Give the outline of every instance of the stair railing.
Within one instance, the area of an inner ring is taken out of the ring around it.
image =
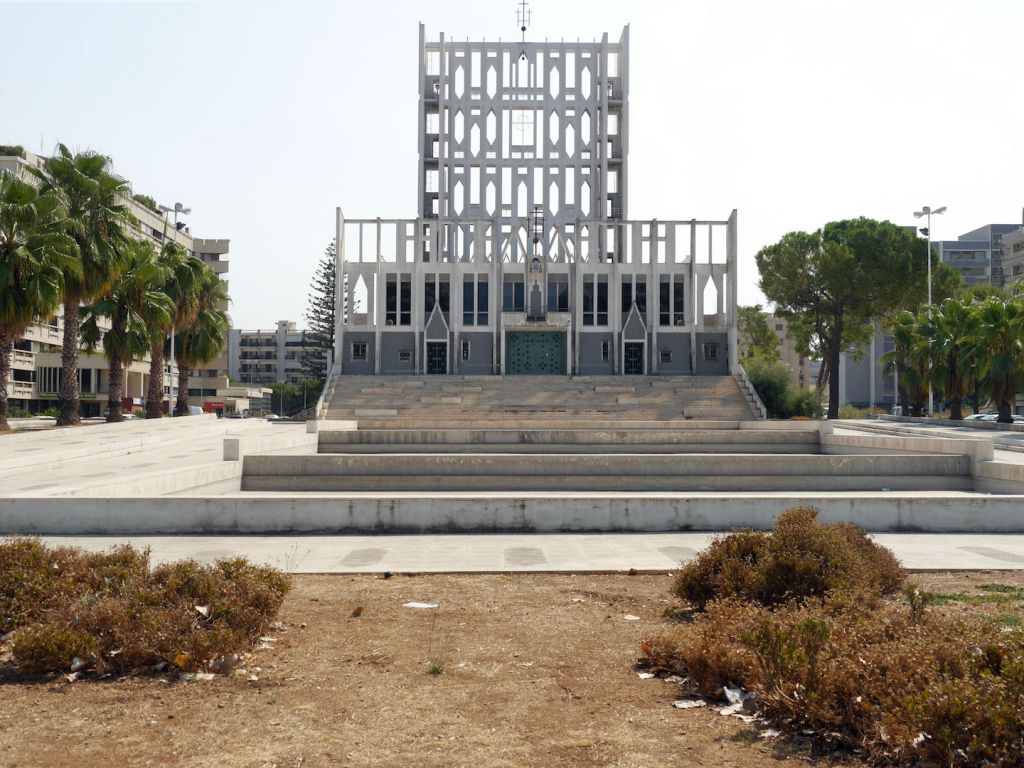
[[[739,372],[737,375],[742,388],[754,406],[759,419],[767,419],[767,410],[757,393],[741,363],[738,367]]]

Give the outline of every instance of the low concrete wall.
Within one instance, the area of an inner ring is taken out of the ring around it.
[[[162,497],[143,499],[0,499],[0,534],[138,534],[268,533],[451,532],[720,531],[736,527],[769,528],[777,515],[792,505],[811,505],[819,508],[824,522],[847,521],[876,532],[922,531],[929,532],[1024,533],[1024,496],[976,497],[961,495],[914,497],[870,493],[844,497],[803,494],[693,497],[667,494],[640,498],[593,494],[543,498],[507,494],[500,498],[437,494],[400,498],[368,495],[354,498],[309,495],[301,498],[241,495],[212,498]]]

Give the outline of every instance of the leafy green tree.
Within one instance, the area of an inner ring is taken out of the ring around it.
[[[766,315],[763,310],[761,304],[750,306],[739,306],[737,319],[741,359],[759,357],[774,361],[779,359],[779,340],[776,334],[769,326]]]
[[[154,317],[147,323],[150,333],[150,376],[146,404],[146,418],[159,418],[163,417],[164,370],[168,344],[168,335],[186,327],[192,322],[198,310],[199,288],[207,267],[199,260],[190,256],[183,247],[173,242],[167,242],[161,250],[159,260],[166,270],[167,279],[162,289],[171,300],[174,308],[170,317],[166,318],[166,322],[161,322],[161,317]]]
[[[75,244],[64,232],[66,211],[53,193],[41,193],[33,186],[6,172],[0,175],[0,432],[9,431],[7,391],[13,343],[38,316],[48,316],[55,311],[62,297],[65,273],[77,276],[78,262],[75,258]]]
[[[990,298],[978,305],[978,313],[974,352],[981,362],[981,390],[998,409],[998,422],[1012,423],[1012,412],[1017,393],[1021,391],[1024,377],[1024,299],[1018,297],[1011,299]]]
[[[204,264],[202,277],[197,286],[197,310],[191,321],[182,329],[176,339],[175,355],[178,372],[178,390],[175,408],[175,416],[188,416],[188,388],[191,369],[199,367],[218,357],[226,346],[226,334],[231,324],[225,308],[230,300],[224,285],[212,270]]]
[[[46,159],[42,169],[29,169],[40,180],[43,193],[56,193],[67,211],[67,234],[76,242],[78,263],[73,270],[65,270],[63,300],[64,320],[58,426],[80,423],[80,409],[78,375],[78,354],[80,343],[80,306],[103,297],[119,277],[125,265],[131,239],[128,228],[135,222],[128,206],[131,192],[127,181],[113,173],[111,158],[92,152],[71,153],[65,145],[59,144],[55,155]]]
[[[173,302],[163,290],[167,277],[167,268],[159,260],[155,249],[150,243],[136,241],[126,248],[128,261],[118,279],[103,298],[83,308],[81,328],[83,346],[91,352],[101,346],[109,367],[108,400],[108,422],[121,422],[125,372],[132,362],[146,356],[150,347],[151,324],[164,326],[169,322],[174,310]],[[109,321],[109,329],[104,331],[101,325],[101,317]]]
[[[828,373],[828,418],[837,418],[839,408],[839,378],[837,374],[840,355],[869,340],[874,318],[904,304],[916,280],[915,264],[926,265],[926,245],[907,230],[890,223],[861,218],[829,223],[815,233],[795,232],[785,235],[778,243],[761,248],[756,257],[761,278],[760,286],[766,297],[776,305],[775,313],[790,320],[790,331],[804,356],[822,358]]]

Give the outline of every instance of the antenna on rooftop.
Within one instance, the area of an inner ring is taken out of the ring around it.
[[[525,34],[530,24],[532,12],[529,7],[527,0],[519,0],[517,12],[517,22],[520,28],[522,35],[522,42],[525,43]]]

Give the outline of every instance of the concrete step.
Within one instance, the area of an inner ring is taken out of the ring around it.
[[[448,451],[463,453],[509,452],[590,453],[615,452],[732,453],[739,451],[763,453],[819,453],[819,436],[817,431],[767,430],[601,430],[576,429],[568,430],[546,429],[518,430],[496,429],[403,429],[362,429],[358,430],[324,430],[319,433],[319,453],[400,452],[441,453]]]
[[[307,456],[251,456],[244,459],[242,491],[376,491],[457,490],[558,491],[692,491],[851,490],[968,490],[971,485],[967,456],[905,455],[861,455],[851,456],[756,454],[695,454],[683,456],[645,453],[606,454],[456,454],[448,452],[441,454],[322,454]]]
[[[450,443],[379,444],[320,443],[318,453],[324,454],[355,454],[450,453],[455,454],[496,453],[538,454],[561,453],[588,454],[593,455],[635,453],[639,450],[653,454],[733,454],[741,448],[748,454],[816,454],[819,447],[802,444],[745,444],[741,446],[731,442],[693,444],[651,443],[640,445],[632,444],[545,443],[541,444],[523,443],[519,444],[509,443],[491,445],[475,443]]]

